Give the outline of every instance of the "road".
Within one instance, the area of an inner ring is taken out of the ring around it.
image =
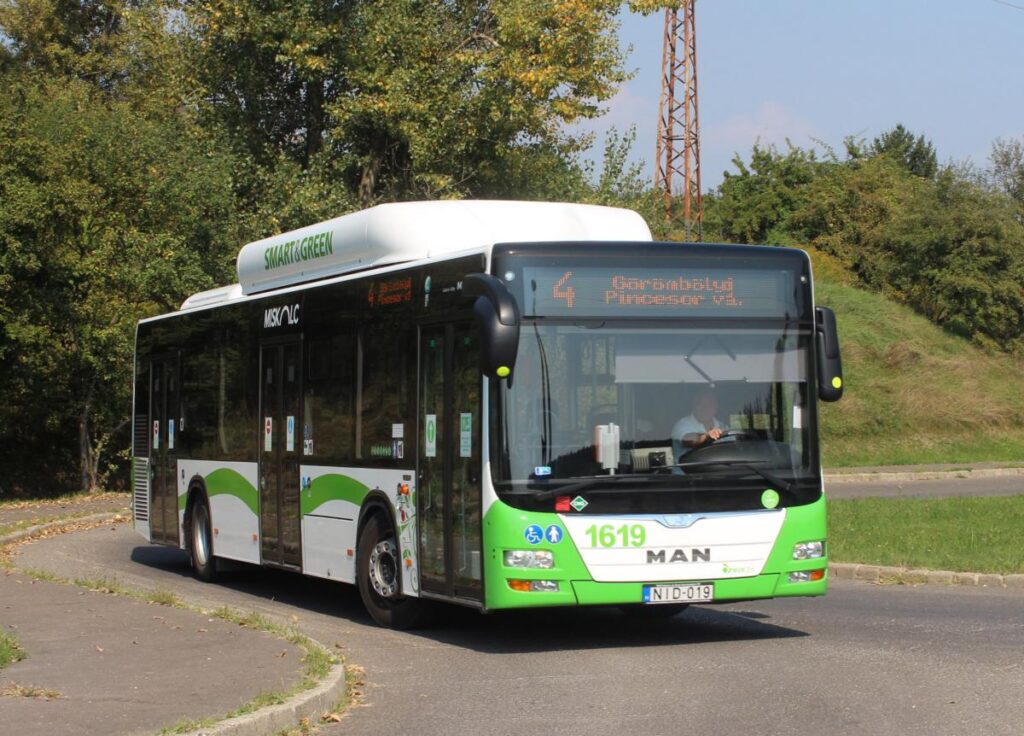
[[[295,619],[303,630],[326,644],[340,646],[349,663],[365,667],[368,685],[363,706],[353,708],[342,722],[321,731],[328,736],[359,734],[509,734],[734,734],[976,734],[1018,736],[1024,732],[1024,595],[1016,591],[931,586],[907,587],[836,581],[826,598],[765,601],[688,609],[682,616],[663,621],[634,621],[611,609],[482,615],[458,609],[446,610],[443,624],[428,631],[407,633],[382,630],[370,624],[352,587],[249,567],[230,572],[221,583],[207,586],[193,579],[183,552],[146,545],[126,524],[44,540],[24,548],[17,564],[82,577],[111,577],[141,587],[169,590],[205,606],[227,605]]]
[[[1006,475],[1008,476],[954,477],[925,480],[906,480],[882,482],[868,481],[836,480],[831,482],[825,481],[828,498],[841,499],[875,497],[902,497],[913,498],[967,496],[1008,496],[1024,494],[1024,475]]]

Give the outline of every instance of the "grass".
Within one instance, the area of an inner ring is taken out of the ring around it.
[[[829,259],[815,254],[816,300],[836,311],[844,363],[845,395],[838,403],[821,405],[823,465],[833,467],[885,464],[964,463],[987,461],[1024,461],[1024,391],[1020,390],[1024,360],[988,352],[967,340],[955,336],[884,296],[853,287]]]
[[[26,686],[15,683],[12,683],[0,690],[0,697],[13,697],[32,698],[50,700],[62,698],[63,694],[55,690],[30,686]]]
[[[17,640],[10,634],[0,630],[0,669],[26,658],[25,652],[18,644]]]
[[[829,502],[829,558],[835,562],[849,562],[924,569],[1003,574],[1024,574],[1024,547],[1019,538],[1024,525],[1024,495],[1010,497],[921,499],[875,499],[833,500]]]

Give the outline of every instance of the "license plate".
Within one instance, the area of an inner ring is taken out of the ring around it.
[[[643,602],[647,604],[669,604],[706,602],[714,600],[714,584],[687,584],[685,585],[647,585],[643,587]]]

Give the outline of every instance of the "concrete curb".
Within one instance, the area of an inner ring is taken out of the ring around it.
[[[919,569],[849,563],[829,563],[829,575],[837,579],[855,580],[879,584],[884,583],[953,585],[960,585],[987,588],[1009,589],[1024,592],[1024,574],[1016,574],[1006,575]]]
[[[911,481],[960,479],[971,478],[1024,476],[1024,468],[968,468],[953,470],[913,471],[904,472],[898,471],[862,472],[843,473],[839,472],[825,472],[824,479],[825,484],[836,483],[851,483],[878,482],[878,483]]]
[[[224,720],[211,726],[188,732],[184,736],[269,736],[287,730],[297,728],[303,719],[308,719],[311,724],[316,725],[325,713],[332,712],[344,696],[347,688],[346,669],[342,662],[333,667],[324,680],[316,687],[297,694],[284,703],[259,709],[252,713]],[[309,640],[316,645],[323,646],[313,640]]]
[[[34,526],[0,537],[0,546],[16,542],[31,536],[41,531],[56,528],[70,524],[112,521],[119,518],[131,519],[124,512],[105,512],[79,517],[73,517],[57,520]]]
[[[281,704],[265,707],[244,715],[219,721],[211,726],[188,732],[184,736],[271,736],[285,730],[298,727],[303,718],[307,718],[313,723],[319,722],[321,716],[332,711],[345,695],[347,688],[346,668],[343,662],[332,667],[327,676],[317,685],[311,689],[301,691]],[[41,531],[73,523],[104,522],[126,517],[122,512],[109,512],[53,521],[27,528],[0,538],[0,546],[19,541]],[[307,637],[312,645],[329,652],[327,647],[312,639]]]

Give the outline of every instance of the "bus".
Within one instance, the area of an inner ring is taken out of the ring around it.
[[[825,594],[828,583],[826,521],[818,438],[818,401],[837,401],[843,389],[835,316],[814,302],[810,258],[798,248],[656,242],[639,214],[625,209],[549,202],[441,201],[384,204],[245,245],[236,259],[239,283],[190,296],[178,311],[138,322],[135,349],[132,469],[134,527],[147,541],[186,549],[199,579],[214,581],[220,559],[251,563],[357,585],[368,612],[381,626],[418,626],[437,601],[488,611],[546,606],[616,606],[637,614],[669,615],[690,604]],[[703,436],[677,436],[702,402],[716,414]]]

